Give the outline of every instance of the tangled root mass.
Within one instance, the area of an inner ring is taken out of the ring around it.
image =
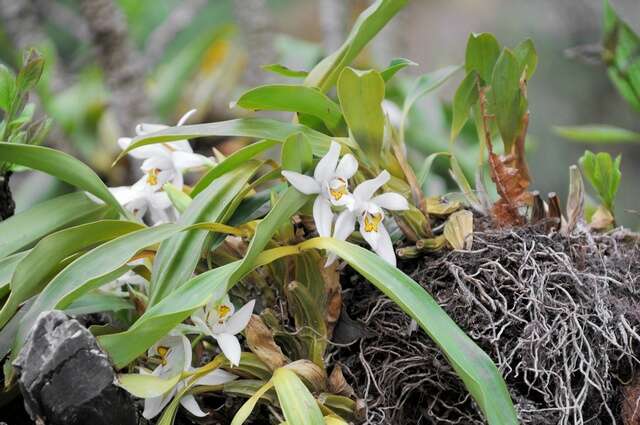
[[[531,228],[474,233],[473,250],[452,252],[402,266],[495,361],[506,381],[523,424],[635,424],[634,409],[624,409],[624,404],[635,404],[638,400],[624,400],[624,395],[640,393],[627,390],[639,363],[640,323],[640,246],[620,232],[607,235],[578,234],[567,237],[540,234]],[[354,278],[351,287],[345,291],[345,304],[351,317],[366,323],[367,335],[349,347],[337,349],[333,356],[345,365],[345,373],[367,405],[366,424],[483,424],[482,416],[441,352],[423,332],[417,331],[405,314],[365,282]]]

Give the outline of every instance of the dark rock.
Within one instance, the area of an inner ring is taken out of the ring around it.
[[[115,385],[116,379],[115,373],[105,353],[101,351],[93,335],[75,319],[71,319],[59,311],[50,311],[40,315],[22,350],[14,363],[19,375],[19,386],[25,401],[25,408],[33,420],[51,425],[109,425],[116,424],[123,425],[137,425],[137,413],[133,400],[127,392]]]

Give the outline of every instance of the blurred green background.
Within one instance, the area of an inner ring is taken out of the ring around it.
[[[136,122],[147,121],[173,124],[187,109],[199,109],[191,123],[228,119],[247,114],[228,106],[244,88],[267,82],[296,82],[261,70],[260,65],[279,62],[293,69],[309,70],[324,54],[337,48],[357,14],[370,3],[365,0],[0,0],[0,61],[15,68],[22,54],[21,48],[35,45],[45,53],[49,66],[37,94],[40,111],[52,117],[56,124],[46,143],[76,155],[96,169],[111,186],[133,182],[132,172],[126,163],[114,169],[109,166],[118,149],[116,138],[133,134]],[[392,58],[406,57],[420,64],[403,71],[388,92],[390,98],[399,100],[415,76],[451,64],[462,63],[469,32],[493,32],[503,44],[512,46],[527,37],[533,38],[539,54],[538,71],[528,86],[531,113],[529,162],[533,177],[532,189],[567,195],[569,165],[575,164],[587,145],[561,139],[552,126],[603,123],[640,131],[640,116],[619,95],[608,78],[599,55],[602,30],[602,6],[600,0],[413,0],[365,52],[357,65],[384,68]],[[424,99],[412,116],[407,139],[417,159],[448,147],[448,105],[459,79],[449,83],[435,95]],[[640,144],[589,146],[590,150],[622,153],[622,181],[616,210],[619,222],[637,229],[640,224],[639,212]],[[18,211],[67,188],[37,173],[23,173],[12,180]],[[620,0],[611,2],[624,20],[640,33],[640,1]],[[244,141],[214,140],[199,144],[200,151],[210,154],[214,145],[224,152],[232,150]],[[433,191],[456,190],[444,179],[434,178]],[[471,152],[461,152],[472,165],[474,158]]]

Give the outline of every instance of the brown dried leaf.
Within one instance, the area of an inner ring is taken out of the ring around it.
[[[319,269],[323,280],[325,284],[326,305],[325,312],[325,319],[327,326],[327,337],[331,339],[335,325],[339,318],[342,308],[342,295],[340,281],[340,275],[337,270],[338,262],[334,262],[331,266],[325,268],[323,264],[320,264]],[[324,257],[320,259],[324,263]]]
[[[614,217],[608,209],[601,204],[597,209],[593,215],[589,224],[592,229],[597,230],[607,230],[611,228],[615,222]]]
[[[561,229],[562,233],[566,235],[572,232],[578,223],[584,219],[584,185],[581,173],[578,167],[573,164],[570,168],[570,177],[569,194],[567,200],[567,205],[566,209],[567,219],[566,225]]]
[[[355,398],[356,395],[354,390],[346,381],[342,372],[341,366],[338,363],[333,369],[328,379],[328,391],[334,394],[342,395],[347,397],[351,397]]]
[[[547,221],[545,227],[546,231],[549,232],[553,230],[558,231],[562,226],[565,221],[562,215],[560,203],[560,199],[555,192],[548,193],[548,199],[547,203],[548,207],[547,216]]]
[[[466,249],[470,249],[473,241],[472,235],[473,233],[473,215],[470,211],[462,210],[452,214],[445,223],[444,232],[443,232],[446,239],[453,248],[459,250]]]
[[[274,341],[272,332],[264,323],[260,317],[254,314],[251,318],[245,330],[245,334],[250,350],[272,370],[283,366],[287,363],[287,359],[278,345]]]
[[[306,359],[302,359],[293,362],[285,366],[287,369],[291,369],[309,385],[313,390],[315,392],[323,391],[326,387],[327,379],[326,372],[312,361]]]

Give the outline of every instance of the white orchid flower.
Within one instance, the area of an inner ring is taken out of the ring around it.
[[[141,167],[146,176],[146,183],[155,189],[161,188],[164,183],[170,182],[180,190],[183,186],[183,173],[191,169],[212,164],[211,160],[200,154],[195,154],[187,140],[181,140],[170,142],[147,145],[135,149],[128,153],[133,157],[144,160]],[[136,128],[137,136],[144,135],[165,129],[170,126],[158,124],[139,124]],[[118,145],[125,150],[131,143],[132,139],[124,137],[118,140]],[[195,111],[195,109],[186,113],[178,122],[177,126],[183,125]]]
[[[192,351],[189,339],[183,335],[170,334],[162,339],[149,349],[148,356],[157,360],[161,363],[150,374],[159,378],[168,379],[184,372],[190,372],[195,369],[191,366],[192,356]],[[143,417],[149,419],[158,415],[164,408],[186,384],[186,379],[180,381],[170,390],[161,396],[145,399]],[[219,368],[197,379],[194,385],[220,385],[234,380],[238,377]],[[207,415],[199,406],[193,394],[186,394],[180,400],[180,404],[192,414],[199,417],[203,417]],[[142,375],[150,372],[141,370]]]
[[[391,175],[385,170],[375,178],[364,181],[353,190],[353,203],[346,209],[339,214],[335,225],[334,238],[344,240],[354,231],[356,219],[359,223],[359,230],[363,237],[375,252],[385,260],[395,266],[396,262],[395,254],[390,236],[383,223],[385,216],[384,210],[400,211],[409,209],[408,201],[398,193],[388,192],[374,197],[376,191],[389,181]],[[329,265],[336,257],[332,254],[328,260]]]
[[[203,308],[196,311],[190,318],[200,331],[213,337],[217,342],[220,348],[232,365],[236,366],[240,364],[241,348],[236,334],[242,332],[249,322],[255,305],[255,300],[250,301],[236,312],[234,306],[230,301],[226,294],[220,302],[213,301]]]
[[[111,293],[120,296],[124,296],[129,293],[122,288],[126,285],[135,286],[143,289],[149,283],[146,279],[132,270],[129,270],[120,277],[113,281],[101,286],[99,289],[104,292]],[[126,264],[133,267],[143,265],[146,263],[144,257],[130,262]]]
[[[172,208],[172,204],[167,194],[163,191],[157,190],[143,182],[148,177],[144,177],[132,186],[122,186],[109,189],[119,203],[126,209],[132,212],[136,218],[141,219],[149,211],[153,223],[167,222],[172,220],[173,216]]]
[[[329,151],[318,163],[314,171],[313,178],[293,171],[283,171],[282,174],[294,188],[307,195],[318,194],[313,206],[313,217],[320,236],[330,236],[333,217],[331,206],[345,206],[350,202],[351,198],[348,188],[348,180],[356,173],[358,166],[357,160],[350,154],[344,155],[339,161],[340,145],[332,140]]]

